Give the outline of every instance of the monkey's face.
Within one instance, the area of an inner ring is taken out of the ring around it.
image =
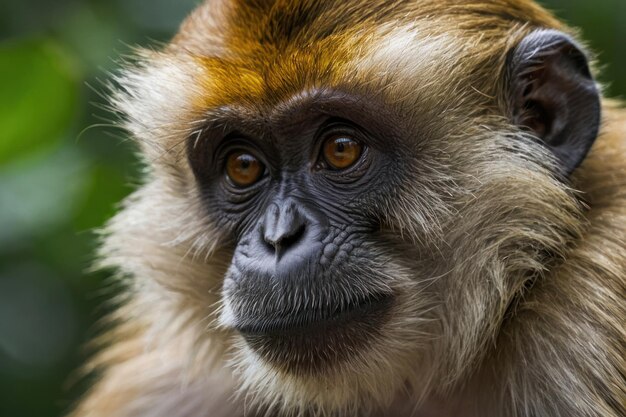
[[[319,375],[337,371],[342,363],[365,360],[368,350],[398,336],[389,332],[390,318],[398,313],[405,276],[402,272],[407,253],[400,240],[385,232],[385,213],[408,174],[401,138],[371,107],[343,93],[327,89],[306,92],[256,115],[231,112],[217,123],[219,128],[208,127],[199,141],[189,144],[189,157],[209,211],[230,234],[234,247],[231,262],[223,279],[221,324],[236,331],[245,340],[247,349],[262,361],[288,374]]]

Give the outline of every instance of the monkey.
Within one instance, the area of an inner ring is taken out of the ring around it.
[[[574,31],[532,0],[208,0],[193,11],[170,42],[158,50],[146,49],[113,79],[112,106],[137,147],[146,168],[143,181],[103,231],[98,266],[115,269],[124,288],[95,357],[86,368],[98,378],[69,415],[77,417],[360,416],[475,417],[618,417],[626,415],[626,114],[620,103],[603,97],[593,56]]]

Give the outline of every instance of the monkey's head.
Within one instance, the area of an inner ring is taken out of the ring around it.
[[[207,372],[205,365],[226,362],[236,370],[244,391],[267,405],[293,410],[346,411],[388,403],[400,389],[442,392],[453,389],[460,379],[476,371],[513,319],[516,303],[559,258],[579,232],[581,205],[566,183],[596,138],[600,116],[600,98],[581,48],[548,13],[529,1],[291,1],[208,1],[183,24],[180,34],[161,52],[144,52],[139,64],[123,73],[115,101],[149,168],[146,181],[111,224],[103,252],[108,261],[134,277],[131,310],[161,344],[193,339],[195,357],[189,372]]]

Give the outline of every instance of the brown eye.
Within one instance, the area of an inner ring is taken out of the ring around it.
[[[334,169],[346,169],[355,163],[359,158],[362,152],[362,145],[354,139],[344,135],[334,135],[325,140],[323,147],[323,155],[327,163]]]
[[[226,173],[232,182],[236,185],[241,187],[250,186],[259,180],[263,173],[264,169],[263,164],[253,155],[245,151],[235,151],[228,156],[226,164]]]

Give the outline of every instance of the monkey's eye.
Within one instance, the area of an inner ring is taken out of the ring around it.
[[[328,165],[334,169],[341,170],[348,168],[358,161],[362,152],[362,145],[357,141],[349,137],[349,136],[337,134],[329,137],[324,141],[322,149],[323,156]]]
[[[228,155],[225,168],[226,174],[233,184],[240,187],[244,187],[252,185],[260,179],[264,171],[264,165],[253,155],[243,150],[237,150]]]

